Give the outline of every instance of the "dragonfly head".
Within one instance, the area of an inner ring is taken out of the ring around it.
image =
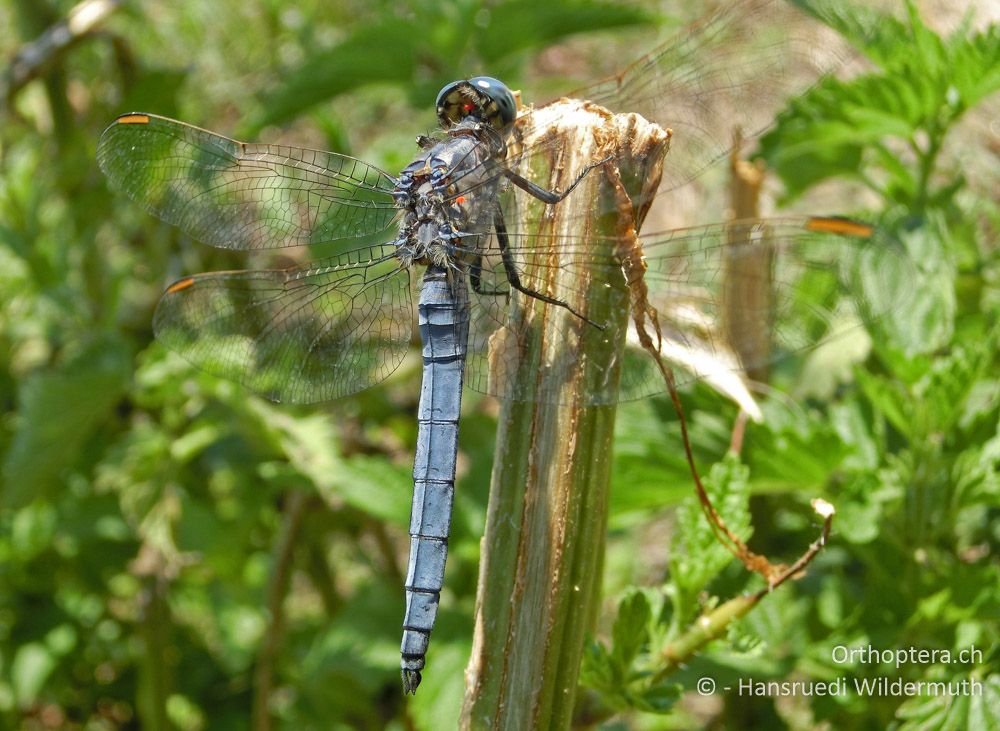
[[[507,132],[516,118],[517,112],[516,102],[513,94],[507,86],[495,78],[482,76],[450,83],[441,90],[436,101],[436,111],[442,129],[448,129],[470,117],[488,124],[502,134]]]

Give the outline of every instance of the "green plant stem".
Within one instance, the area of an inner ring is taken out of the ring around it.
[[[921,151],[915,141],[911,142],[919,157],[919,174],[914,207],[917,212],[922,214],[926,207],[929,199],[928,191],[930,178],[933,172],[936,160],[942,146],[944,134],[936,125],[927,130],[929,142],[927,151]]]
[[[322,601],[325,613],[329,617],[336,616],[345,602],[338,592],[332,566],[325,552],[327,534],[324,509],[325,503],[315,495],[309,501],[300,531],[300,542],[304,551],[304,570],[308,576],[313,587]]]
[[[270,620],[258,651],[254,675],[254,696],[252,712],[252,728],[256,731],[268,731],[273,727],[269,708],[275,672],[275,666],[280,651],[284,626],[284,602],[290,579],[295,542],[309,498],[303,490],[292,490],[288,496],[284,511],[282,526],[273,550],[272,561],[273,567],[267,590],[267,606]]]
[[[834,511],[829,506],[829,512],[817,505],[823,501],[814,501],[814,507],[824,518],[821,534],[809,547],[803,555],[774,578],[768,587],[753,594],[737,597],[728,601],[694,621],[687,631],[661,648],[660,655],[664,662],[650,678],[650,685],[671,674],[689,660],[704,645],[723,634],[732,622],[745,616],[759,601],[789,580],[798,578],[826,544],[829,538]]]
[[[145,652],[139,663],[139,683],[137,703],[138,716],[142,727],[151,731],[170,731],[167,713],[167,701],[170,690],[170,663],[167,658],[169,644],[167,640],[171,626],[166,598],[167,590],[167,579],[161,574],[152,573],[142,578],[145,585],[141,593],[140,626]]]
[[[740,596],[728,601],[697,618],[682,635],[676,637],[672,631],[667,635],[673,638],[658,649],[659,662],[642,676],[637,676],[636,683],[648,689],[658,684],[689,662],[693,656],[711,641],[723,635],[731,624],[745,616],[765,597],[789,580],[798,578],[826,544],[829,538],[833,516],[832,508],[828,511],[816,501],[813,506],[824,519],[820,536],[811,544],[803,555],[779,574],[768,587],[753,594]],[[608,704],[601,696],[595,693],[587,693],[582,697],[574,718],[574,729],[591,728],[619,712]]]

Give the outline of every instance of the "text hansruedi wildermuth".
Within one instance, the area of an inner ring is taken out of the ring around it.
[[[907,680],[880,676],[872,678],[852,678],[849,683],[847,678],[838,678],[827,681],[799,680],[769,681],[756,681],[751,678],[739,680],[737,690],[740,696],[834,696],[847,695],[851,686],[856,695],[874,697],[945,696],[981,696],[983,692],[982,682],[972,678],[948,681]],[[977,664],[982,662],[982,651],[974,647],[954,653],[946,649],[906,648],[883,650],[868,646],[850,648],[839,644],[832,650],[832,659],[837,664],[893,664],[897,669],[906,664]]]

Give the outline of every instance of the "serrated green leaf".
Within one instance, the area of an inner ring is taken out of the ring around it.
[[[916,49],[916,54],[910,54],[911,58],[915,57],[923,68],[928,71],[928,75],[935,78],[940,78],[941,71],[948,67],[944,44],[941,38],[928,27],[923,21],[916,6],[911,0],[907,0],[906,7],[910,27],[912,42],[911,48]]]
[[[621,417],[616,420],[610,513],[610,519],[613,526],[628,515],[653,510],[676,504],[692,492],[689,468],[680,449],[669,449],[670,445],[680,445],[680,436],[675,424],[666,423],[655,411],[649,400],[623,404],[620,408]]]
[[[814,493],[820,489],[829,474],[840,466],[851,450],[837,435],[828,419],[818,414],[791,409],[779,400],[769,400],[763,404],[767,429],[761,431],[755,438],[753,451],[747,455],[754,491],[805,491]]]
[[[956,501],[963,506],[970,506],[979,503],[993,504],[1000,496],[1000,426],[997,433],[983,444],[966,449],[957,456],[952,467],[951,480],[955,487]]]
[[[970,691],[938,694],[922,694],[905,700],[896,711],[896,718],[902,722],[898,727],[900,731],[964,731],[968,729],[997,729],[997,719],[1000,719],[1000,675],[991,675],[982,681],[978,681],[981,692],[975,694]],[[955,676],[950,681],[959,683],[971,681],[968,677]]]
[[[968,347],[957,345],[947,357],[937,359],[930,370],[913,390],[920,406],[921,420],[929,432],[949,433],[963,415],[967,398],[995,354],[995,338],[987,337],[977,343],[973,343]]]
[[[677,509],[677,532],[673,541],[670,576],[672,583],[688,596],[693,596],[700,592],[733,557],[729,550],[719,542],[696,497],[692,496]],[[728,453],[724,459],[713,466],[703,481],[706,492],[729,529],[745,541],[751,534],[749,506],[748,468],[741,463],[738,456]]]
[[[791,0],[793,4],[835,30],[849,40],[855,48],[862,52],[878,65],[884,65],[886,61],[898,55],[900,46],[909,42],[911,35],[908,25],[901,20],[871,6],[834,0],[819,1],[815,0]]]
[[[650,618],[650,605],[644,593],[640,591],[632,591],[619,602],[618,610],[612,630],[612,657],[621,668],[627,669],[648,640],[648,625]]]
[[[612,689],[616,683],[615,679],[618,675],[611,657],[610,651],[602,644],[596,641],[586,643],[580,673],[580,685],[598,690]]]
[[[648,712],[662,714],[668,713],[680,698],[684,690],[683,684],[677,683],[660,683],[655,684],[641,692],[636,698],[635,708]]]
[[[911,436],[913,425],[911,421],[913,403],[911,398],[901,385],[893,380],[858,369],[856,375],[858,384],[876,411],[889,420],[892,425],[904,435]]]
[[[910,122],[889,110],[880,108],[856,107],[848,111],[850,115],[850,129],[854,130],[854,141],[871,141],[880,139],[884,137],[893,137],[904,138],[911,134],[913,128]]]
[[[872,148],[895,182],[887,191],[906,205],[926,205],[926,190],[912,184],[916,177],[896,161],[890,161],[883,141],[894,140],[911,144],[925,136],[924,151],[938,149],[952,124],[967,110],[1000,88],[1000,30],[996,25],[969,38],[964,26],[946,41],[928,29],[910,3],[907,24],[863,8],[826,6],[811,13],[842,33],[880,66],[882,70],[844,82],[829,78],[795,101],[773,131],[762,139],[761,152],[786,185],[789,200],[826,178],[854,172],[850,166],[836,164],[836,158],[817,156],[810,146],[830,151],[840,144],[847,148]],[[860,161],[852,154],[849,159],[854,166]],[[951,196],[939,200],[938,205],[947,204]]]
[[[1000,25],[994,24],[971,38],[952,38],[950,44],[951,63],[949,77],[960,95],[965,108],[974,106],[1000,89]]]

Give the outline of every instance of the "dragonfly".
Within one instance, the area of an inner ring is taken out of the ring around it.
[[[284,145],[245,143],[149,112],[120,115],[101,136],[96,159],[112,185],[154,215],[209,246],[246,251],[318,246],[381,235],[385,243],[362,245],[282,269],[213,272],[186,276],[167,287],[153,315],[156,338],[197,366],[281,403],[315,403],[346,397],[383,381],[399,366],[409,348],[415,298],[423,361],[401,652],[403,689],[412,694],[420,683],[443,584],[455,483],[459,420],[463,385],[502,399],[559,400],[557,392],[528,391],[487,364],[491,334],[510,324],[509,311],[525,303],[564,310],[582,326],[601,333],[606,324],[592,317],[586,292],[546,287],[548,269],[586,266],[611,282],[622,283],[622,262],[577,240],[508,230],[503,201],[509,190],[555,207],[583,180],[614,160],[594,159],[582,167],[563,190],[548,189],[518,172],[561,142],[543,134],[515,151],[514,139],[532,139],[537,113],[519,109],[510,88],[495,78],[479,76],[448,83],[436,97],[437,134],[419,137],[414,160],[396,175],[348,155]],[[826,48],[817,60],[814,38],[787,33],[756,50],[748,67],[744,48],[788,9],[778,0],[740,0],[696,23],[614,76],[573,94],[614,110],[637,112],[674,131],[660,194],[687,184],[728,153],[731,128],[739,126],[749,138],[767,127],[781,101],[841,64],[843,56]],[[857,306],[872,318],[889,310],[877,272],[893,252],[876,246],[877,230],[857,222],[817,216],[721,223],[643,235],[647,282],[664,304],[662,334],[667,341],[700,344],[712,352],[733,352],[720,335],[685,335],[684,316],[671,317],[671,303],[682,301],[710,319],[718,315],[726,295],[719,278],[734,237],[745,254],[770,257],[773,297],[766,316],[784,347],[759,356],[735,356],[733,369],[747,370],[812,346],[827,336],[837,303],[811,303],[803,317],[797,304],[821,271],[840,280],[844,261],[867,262],[875,287],[848,283]],[[587,404],[605,404],[664,392],[664,383],[647,368],[584,396]],[[573,359],[560,359],[540,367],[571,368]],[[804,319],[802,328],[783,327],[792,319]],[[725,117],[724,130],[709,120]],[[705,377],[692,367],[689,380]]]

